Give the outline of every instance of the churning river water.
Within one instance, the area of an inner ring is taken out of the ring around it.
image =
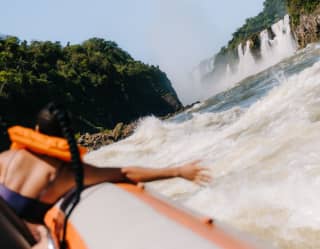
[[[115,166],[140,165],[155,168],[176,165],[199,159],[202,160],[201,164],[210,168],[213,181],[206,186],[199,186],[182,179],[173,179],[153,182],[147,184],[163,194],[193,209],[265,240],[277,248],[303,249],[310,248],[320,248],[320,45],[314,44],[264,71],[245,79],[230,89],[208,99],[169,120],[162,121],[154,117],[148,117],[141,120],[134,134],[128,138],[90,153],[85,159],[95,164]]]

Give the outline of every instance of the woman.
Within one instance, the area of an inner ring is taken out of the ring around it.
[[[205,168],[199,167],[195,161],[191,163],[177,167],[157,169],[153,169],[133,166],[120,168],[102,168],[81,162],[73,134],[70,129],[69,120],[67,113],[53,103],[51,103],[39,112],[35,130],[21,127],[14,127],[9,129],[9,134],[13,144],[12,149],[1,153],[0,156],[0,195],[17,214],[22,218],[33,223],[42,223],[44,215],[49,208],[61,197],[70,190],[76,186],[74,179],[74,172],[75,168],[80,169],[77,180],[79,186],[82,183],[87,186],[104,182],[135,182],[148,181],[173,177],[181,177],[198,183],[207,182],[211,179]],[[55,144],[67,143],[64,138],[68,141],[67,156],[58,153],[54,154],[55,148],[47,150],[41,148],[46,147],[48,142]],[[84,152],[80,148],[79,152]]]

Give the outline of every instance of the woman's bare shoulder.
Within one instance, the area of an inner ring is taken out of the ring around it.
[[[0,158],[1,162],[3,160],[5,160],[13,156],[14,152],[15,153],[17,152],[14,150],[7,150],[0,153]]]
[[[11,169],[17,170],[15,169],[19,168],[22,164],[29,163],[27,162],[34,164],[35,160],[33,157],[34,157],[32,154],[24,150],[8,150],[0,153],[0,176],[2,171],[10,165]]]
[[[0,153],[0,157],[9,157],[13,155],[25,156],[34,157],[34,155],[26,150],[22,149],[18,149],[18,150],[13,149],[11,150],[7,150]]]
[[[37,162],[35,161],[41,161],[39,158],[28,151],[26,150],[20,149],[18,150],[8,150],[0,153],[0,162],[1,164],[6,163],[8,163],[13,160],[15,161],[17,160]]]

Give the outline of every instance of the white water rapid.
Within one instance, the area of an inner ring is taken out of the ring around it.
[[[287,77],[283,77],[271,90],[247,107],[236,104],[231,108],[215,112],[193,112],[190,119],[183,121],[161,121],[153,117],[143,119],[132,136],[122,141],[102,148],[87,155],[86,160],[94,164],[111,166],[142,165],[155,168],[171,165],[176,165],[198,159],[202,159],[202,165],[210,168],[213,180],[207,187],[201,187],[181,179],[173,179],[149,183],[151,187],[171,198],[200,212],[206,214],[265,240],[277,248],[296,249],[320,248],[320,96],[320,62],[292,74],[293,69],[297,70],[297,62],[304,64],[306,57],[302,52],[300,57],[296,56],[283,64],[292,73]],[[274,50],[266,45],[265,50],[267,54]],[[260,83],[254,83],[256,87],[249,88],[253,92]],[[275,42],[281,42],[280,36]],[[274,76],[268,75],[272,81]],[[283,24],[276,24],[275,28]]]

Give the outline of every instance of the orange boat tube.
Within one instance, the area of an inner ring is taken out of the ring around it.
[[[123,249],[174,249],[178,248],[191,249],[207,249],[211,248],[240,249],[271,248],[261,242],[254,241],[253,237],[248,240],[248,236],[236,235],[217,224],[210,218],[195,214],[188,210],[180,207],[165,198],[146,189],[141,185],[103,183],[86,189],[82,194],[81,200],[70,217],[67,229],[67,243],[69,249],[102,249],[106,248]],[[45,219],[47,225],[50,227],[53,237],[58,238],[61,236],[64,213],[61,207],[62,201],[49,211]]]

